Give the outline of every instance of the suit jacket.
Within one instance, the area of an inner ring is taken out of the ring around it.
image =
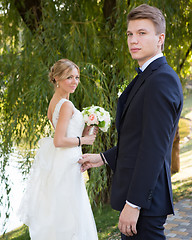
[[[148,216],[161,216],[173,213],[172,189],[171,184],[171,154],[173,141],[177,127],[183,104],[183,100],[182,87],[179,78],[172,68],[168,65],[165,57],[161,57],[152,62],[141,75],[137,75],[135,79],[131,82],[119,98],[117,107],[116,122],[116,126],[118,133],[118,145],[103,153],[109,165],[113,171],[113,175],[111,197],[111,204],[114,209],[121,211],[125,204],[126,200],[136,205],[141,207],[141,214]]]

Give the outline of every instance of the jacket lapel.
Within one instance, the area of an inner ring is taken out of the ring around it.
[[[137,75],[126,88],[121,95],[118,100],[117,106],[116,117],[116,126],[118,132],[119,130],[120,122],[123,111],[129,95],[132,89],[138,78],[138,75]]]
[[[152,72],[160,67],[160,65],[167,63],[165,57],[160,57],[162,58],[159,58],[150,64],[141,75],[140,74],[136,82],[131,90],[131,91],[128,96],[127,100],[124,106],[124,109],[121,116],[121,120],[126,112],[132,100],[142,85],[145,81],[152,73]]]

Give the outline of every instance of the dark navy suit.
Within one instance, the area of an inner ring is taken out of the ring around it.
[[[171,154],[173,141],[181,112],[183,103],[182,87],[179,79],[177,75],[167,63],[165,57],[161,57],[149,64],[142,74],[136,76],[121,95],[118,101],[116,119],[116,126],[118,133],[118,141],[117,146],[103,153],[109,165],[113,171],[113,176],[111,198],[111,204],[114,209],[121,211],[125,204],[126,200],[136,205],[141,207],[140,216],[166,216],[173,213],[172,189],[171,184]]]

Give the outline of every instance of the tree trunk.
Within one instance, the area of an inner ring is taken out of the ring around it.
[[[180,159],[179,154],[180,150],[179,145],[180,138],[179,131],[179,127],[178,127],[174,138],[172,150],[172,156],[171,169],[171,173],[173,174],[177,172],[179,172],[180,168]]]
[[[114,9],[116,6],[116,0],[106,0],[104,1],[103,10],[103,14],[106,21],[110,21],[111,25],[111,27],[114,27],[116,20],[113,13]]]
[[[31,31],[33,33],[36,31],[42,18],[42,13],[41,0],[23,0],[21,1],[15,0],[14,4],[20,15],[27,26]],[[28,12],[31,15],[29,16],[28,17]]]
[[[116,0],[106,0],[104,1],[103,10],[103,15],[107,23],[109,21],[111,30],[113,28],[116,22],[115,14],[115,10],[114,12],[116,5]],[[100,194],[102,194],[101,199],[102,199],[102,203],[109,203],[110,201],[110,192],[112,180],[112,171],[109,166],[106,165],[107,171],[107,185],[108,187]],[[112,38],[111,41],[113,41]],[[104,142],[104,139],[103,140]]]

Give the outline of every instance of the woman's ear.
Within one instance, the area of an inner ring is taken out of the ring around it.
[[[56,82],[57,82],[59,78],[57,77],[59,76],[55,76],[54,78]]]

